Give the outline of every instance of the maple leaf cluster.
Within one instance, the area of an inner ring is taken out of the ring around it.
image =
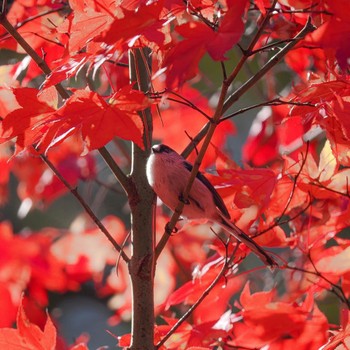
[[[76,193],[76,187],[97,179],[100,166],[99,152],[105,155],[107,144],[119,150],[110,157],[123,170],[130,166],[125,141],[131,141],[142,150],[151,145],[148,130],[153,129],[153,139],[167,144],[180,152],[190,144],[189,160],[194,162],[209,128],[216,126],[201,164],[203,171],[215,165],[216,175],[206,174],[224,200],[233,221],[259,244],[272,250],[280,266],[274,275],[255,261],[247,247],[234,241],[227,242],[213,226],[214,235],[205,224],[188,223],[170,238],[158,259],[155,277],[155,313],[163,320],[154,326],[154,341],[158,349],[230,349],[235,348],[276,349],[345,349],[349,338],[350,242],[346,234],[350,224],[349,168],[350,164],[350,82],[349,69],[350,11],[346,0],[267,0],[117,1],[107,0],[33,1],[16,0],[0,17],[0,52],[12,52],[14,60],[0,60],[0,206],[10,202],[10,180],[15,179],[21,205],[18,212],[22,218],[33,208],[47,209],[51,203],[69,192]],[[118,275],[112,268],[119,259],[109,242],[84,215],[80,229],[61,230],[45,228],[32,232],[14,234],[10,224],[1,215],[0,232],[0,304],[4,311],[0,319],[0,344],[9,349],[68,349],[58,338],[51,317],[44,313],[49,304],[48,292],[61,293],[79,290],[84,283],[93,281],[98,295],[107,298],[115,313],[110,322],[128,321],[133,308],[127,264],[117,263]],[[238,164],[224,149],[230,135],[242,136],[231,120],[245,112],[255,117],[242,151],[242,164]],[[128,255],[132,252],[125,224],[115,215],[105,217],[100,226],[113,233],[109,238]],[[141,52],[141,59],[145,64],[150,59],[148,92],[141,92],[141,73],[136,68],[136,79],[129,79],[129,67],[137,52]],[[339,324],[334,328],[322,306],[332,292],[338,301]],[[161,240],[168,217],[159,208],[156,231],[157,241]],[[250,105],[238,108],[236,103],[253,85],[257,90],[246,101]],[[133,335],[127,334],[118,338],[119,347],[129,347]],[[88,348],[85,342],[68,347],[75,350]],[[151,111],[154,121],[150,126],[144,110]],[[252,76],[247,80],[242,67]],[[18,329],[9,329],[16,320]]]

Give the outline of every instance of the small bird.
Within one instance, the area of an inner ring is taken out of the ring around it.
[[[221,197],[206,177],[200,172],[198,172],[191,188],[190,192],[183,209],[182,215],[189,219],[206,219],[219,225],[238,240],[246,245],[267,265],[272,267],[278,265],[272,257],[261,247],[256,242],[230,221],[230,215]],[[148,181],[153,190],[166,206],[174,211],[180,200],[187,185],[193,166],[174,150],[163,144],[152,146],[151,154],[147,162],[146,171]]]

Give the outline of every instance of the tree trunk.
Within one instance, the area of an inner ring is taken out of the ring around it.
[[[146,162],[149,155],[150,141],[152,138],[152,122],[150,110],[146,110],[141,113],[141,117],[144,121],[145,129],[144,136],[145,140],[146,150],[144,151],[133,144],[132,155],[132,159],[131,180],[134,186],[134,190],[129,198],[129,202],[131,210],[131,218],[132,230],[131,234],[132,244],[132,256],[129,266],[129,270],[132,286],[132,340],[130,350],[143,350],[154,349],[154,292],[153,288],[154,278],[154,218],[155,196],[147,181],[146,174]],[[149,70],[146,65],[150,66],[150,61],[146,58],[149,52],[145,51],[134,50],[130,54],[129,59],[131,80],[138,82],[140,91],[149,91]]]

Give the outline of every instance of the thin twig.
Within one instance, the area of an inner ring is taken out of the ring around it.
[[[291,222],[301,215],[306,212],[309,207],[312,205],[311,197],[307,205],[298,212],[298,213],[291,217],[285,220],[281,220],[282,216],[279,216],[278,221],[277,223],[275,219],[275,221],[272,225],[265,229],[260,231],[258,234],[254,235],[254,238],[262,235],[276,227],[281,225],[286,224]]]
[[[115,176],[118,181],[121,185],[123,189],[126,194],[130,193],[131,189],[131,184],[129,178],[128,178],[117,164],[109,152],[105,147],[99,148],[99,152],[111,171]]]
[[[227,73],[225,63],[222,61],[220,61],[221,68],[223,76],[223,80],[226,80],[227,78]]]
[[[19,22],[15,25],[14,26],[15,29],[18,29],[25,25],[25,24],[34,20],[38,18],[43,17],[49,14],[53,13],[58,12],[65,9],[69,9],[69,6],[67,5],[63,5],[62,7],[58,8],[50,9],[37,14],[32,16],[28,17],[21,22]]]
[[[272,68],[291,50],[301,40],[309,33],[314,30],[314,26],[312,25],[310,19],[308,21],[302,30],[294,37],[293,41],[290,42],[274,56],[253,76],[244,84],[233,93],[225,102],[223,109],[223,113],[225,112],[237,101],[252,87]],[[206,135],[210,126],[210,122],[208,122],[199,132],[193,139],[193,140],[185,149],[182,154],[186,159],[193,149],[194,145],[198,145]],[[247,52],[237,66],[237,75],[239,70],[243,64],[243,59],[246,60],[249,54],[248,49]]]
[[[78,192],[77,189],[72,187],[61,174],[49,159],[45,155],[41,154],[40,157],[48,166],[58,178],[70,191],[76,198],[88,214],[93,220],[98,227],[104,234],[114,247],[118,251],[125,262],[129,262],[129,258],[118,243],[115,240],[95,214],[86,202],[81,196]]]
[[[196,105],[186,98],[178,93],[174,91],[170,91],[168,90],[167,92],[176,96],[186,102],[185,103],[185,104],[195,110],[202,114],[203,116],[209,120],[210,120],[210,116],[203,111],[199,108]],[[179,103],[183,103],[183,102],[175,100],[175,99],[168,98],[168,100],[171,100],[176,101]]]
[[[315,8],[318,4],[316,3],[308,7],[301,9],[295,9],[289,10],[282,8],[273,9],[275,13],[285,13],[289,14],[300,13],[309,14],[307,13],[316,14],[323,14],[331,16],[335,14],[331,12],[326,10],[316,10],[312,9]],[[270,8],[265,8],[268,9]]]
[[[309,103],[298,103],[290,101],[284,101],[278,98],[256,104],[248,107],[242,108],[220,119],[220,123],[224,121],[251,110],[254,109],[266,106],[272,106],[287,105],[291,105],[306,106],[315,107],[315,104]]]
[[[114,183],[112,184],[107,183],[97,178],[93,179],[94,184],[95,183],[103,188],[104,188],[119,195],[124,193],[123,192],[123,191],[117,188],[115,188]]]
[[[118,277],[119,273],[118,275],[119,268],[120,259],[122,256],[121,252],[123,252],[126,244],[129,239],[131,235],[131,234],[130,230],[127,235],[125,237],[123,241],[121,246],[122,250],[119,252],[117,260],[115,265],[116,267],[116,273]]]
[[[332,282],[320,272],[319,272],[310,255],[309,253],[308,256],[309,260],[318,276],[319,276],[324,280],[331,285],[336,296],[338,296],[339,299],[346,304],[348,309],[350,309],[350,303],[341,287]]]
[[[333,292],[341,301],[345,303],[348,309],[350,309],[350,303],[348,299],[347,299],[343,290],[340,286],[332,282],[321,273],[323,272],[319,272],[309,255],[309,258],[310,262],[315,270],[316,271],[310,271],[303,268],[287,265],[286,264],[285,269],[288,269],[293,271],[297,271],[316,276],[322,279],[326,282],[331,285],[333,290],[330,290],[330,292]]]
[[[316,179],[316,180],[309,183],[311,185],[315,186],[319,188],[321,188],[344,197],[350,198],[350,194],[349,187],[347,184],[347,189],[346,193],[330,188],[324,185],[319,182],[315,182],[318,181],[320,181]]]
[[[186,5],[188,13],[196,17],[200,20],[210,28],[215,31],[216,29],[217,31],[217,24],[212,22],[200,13],[200,10],[196,9],[193,5],[191,1],[184,1]]]
[[[32,33],[33,35],[38,37],[49,43],[52,43],[53,44],[64,48],[66,46],[60,42],[59,42],[55,40],[44,37],[44,36],[37,33]],[[44,51],[41,47],[42,52]]]
[[[129,68],[129,65],[127,63],[117,62],[110,59],[106,60],[106,62],[107,62],[114,65],[126,68]]]
[[[277,41],[267,44],[266,45],[259,48],[250,52],[250,56],[254,55],[257,53],[262,52],[268,50],[272,50],[279,49],[279,45],[291,42],[295,39],[291,38],[293,39],[288,39]]]

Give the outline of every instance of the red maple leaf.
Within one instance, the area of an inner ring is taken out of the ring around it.
[[[218,338],[225,336],[226,332],[221,329],[215,329],[215,322],[205,322],[205,323],[193,326],[187,322],[183,322],[166,343],[166,345],[161,346],[159,350],[175,350],[180,349],[186,346],[186,349],[199,350],[205,350],[213,348],[211,347],[206,347],[215,343]],[[154,343],[157,343],[168,333],[178,320],[174,318],[167,317],[163,317],[164,321],[168,324],[155,326],[154,333]],[[129,347],[131,342],[131,334],[125,334],[125,335],[118,337],[118,346],[123,347]]]
[[[1,308],[8,310],[7,316],[1,318],[0,323],[4,326],[10,326],[14,319],[13,309],[19,305],[21,293],[26,289],[26,296],[23,301],[27,309],[31,309],[30,318],[38,323],[42,321],[44,314],[43,310],[48,304],[47,290],[59,292],[63,292],[77,288],[77,283],[69,279],[64,270],[64,266],[50,251],[53,240],[57,238],[59,234],[57,230],[53,229],[46,229],[37,233],[25,236],[18,234],[13,234],[11,226],[6,222],[0,223],[0,267],[2,272],[1,281],[2,287],[6,287],[7,290],[0,288],[3,298],[0,299]]]
[[[146,108],[148,104],[146,98],[143,93],[131,89],[131,87],[127,87],[112,96],[112,103],[108,105],[102,97],[95,93],[87,90],[78,90],[66,101],[65,105],[58,110],[48,122],[50,124],[50,128],[44,137],[44,150],[62,141],[62,136],[65,138],[74,132],[81,131],[83,140],[85,141],[89,149],[95,149],[103,146],[115,137],[120,137],[135,142],[139,147],[143,148],[143,123],[136,111]]]
[[[6,328],[0,329],[0,345],[3,349],[12,350],[26,349],[27,350],[56,350],[56,329],[52,322],[50,317],[48,316],[43,331],[36,325],[30,322],[25,313],[22,304],[19,307],[17,317],[17,329],[12,329]]]
[[[66,6],[50,1],[38,1],[36,0],[29,3],[18,1],[14,1],[9,10],[7,17],[12,25],[17,26],[17,31],[36,52],[40,56],[45,55],[45,61],[50,67],[54,67],[54,63],[57,59],[61,58],[64,53],[64,45],[67,41],[67,37],[61,33],[56,32],[56,27],[64,21],[64,17],[60,15],[60,10]],[[41,68],[28,56],[14,65],[13,74],[16,74],[17,77],[25,71],[25,75],[22,82],[23,86],[37,76],[42,74]],[[20,53],[26,53],[20,45],[0,26],[0,37],[1,35],[0,47],[14,50]]]
[[[46,89],[44,94],[38,96],[38,90],[25,88],[13,89],[18,102],[23,107],[8,114],[2,122],[3,138],[10,139],[17,136],[17,145],[21,150],[36,145],[37,149],[45,152],[50,148],[58,144],[71,135],[80,132],[84,141],[89,149],[94,149],[102,147],[114,137],[120,137],[134,142],[143,149],[143,123],[136,111],[144,109],[149,105],[147,99],[143,93],[132,89],[132,86],[126,86],[113,95],[109,104],[97,93],[87,90],[76,90],[61,108],[57,110],[47,103],[42,101],[46,95]]]
[[[224,261],[221,257],[216,260],[207,262],[202,268],[197,270],[193,280],[186,283],[170,295],[166,303],[166,308],[181,303],[188,305],[193,305],[198,300],[220,272]],[[217,320],[227,308],[227,303],[231,295],[240,288],[242,284],[242,280],[233,276],[227,276],[223,276],[215,287],[211,295],[212,297],[208,299],[204,302],[203,308],[197,315],[198,323],[204,320]],[[205,309],[211,308],[213,304],[216,304],[216,309],[209,315],[205,315]],[[218,291],[223,288],[225,288],[225,293]]]
[[[73,11],[64,23],[58,27],[58,31],[69,34],[68,50],[72,55],[78,52],[108,28],[111,23],[113,22],[114,16],[122,13],[121,8],[118,8],[115,3],[108,0],[94,1],[89,0],[85,1],[75,0],[69,3]]]
[[[242,307],[243,325],[239,323],[234,324],[233,333],[233,341],[228,343],[236,346],[257,347],[262,347],[267,344],[272,349],[288,348],[297,345],[299,350],[316,349],[325,343],[328,326],[327,318],[322,314],[314,303],[311,294],[308,294],[304,302],[299,304],[274,301],[275,295],[275,291],[267,292],[259,292],[252,294],[249,289],[249,284],[247,283],[242,292],[240,298]]]
[[[123,18],[116,18],[111,24],[106,32],[102,36],[102,40],[108,44],[118,45],[121,49],[121,44],[124,45],[134,41],[142,36],[150,42],[155,42],[161,45],[164,40],[164,35],[161,31],[164,21],[159,19],[161,12],[163,9],[163,1],[157,1],[147,4],[142,4],[134,11],[123,10]]]

